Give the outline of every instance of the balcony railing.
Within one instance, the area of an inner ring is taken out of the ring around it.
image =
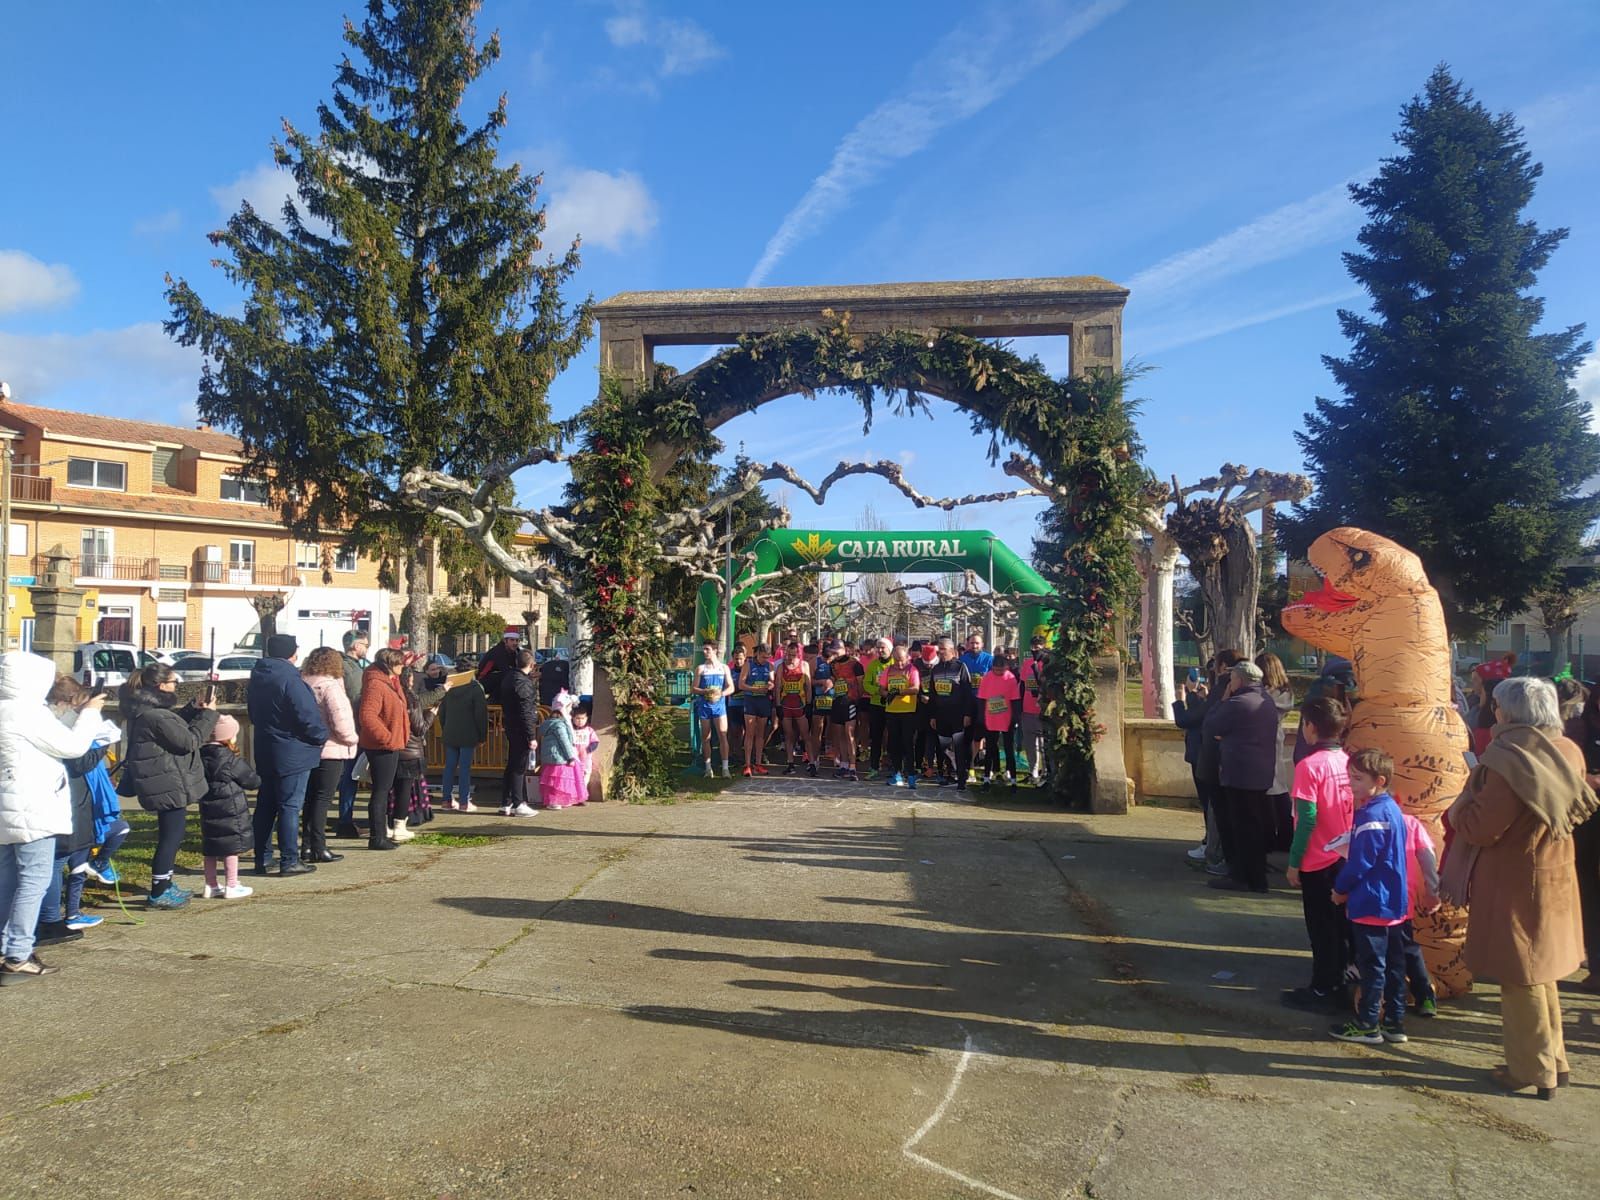
[[[159,559],[128,556],[100,555],[81,555],[69,557],[69,571],[76,578],[122,581],[152,581],[162,578],[163,565]],[[48,559],[41,555],[34,558],[33,565],[35,576],[43,576]]]
[[[292,566],[258,564],[247,562],[213,560],[197,557],[194,564],[192,579],[199,584],[250,586],[299,586],[299,569]]]
[[[12,500],[18,502],[49,502],[52,497],[52,479],[44,477],[20,474],[14,472],[11,476],[10,490]]]

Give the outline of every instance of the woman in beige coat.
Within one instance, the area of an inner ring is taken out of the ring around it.
[[[1584,759],[1579,747],[1563,736],[1555,688],[1546,680],[1521,677],[1502,681],[1492,695],[1497,714],[1492,739],[1448,817],[1456,837],[1450,855],[1476,856],[1470,867],[1470,909],[1464,957],[1470,970],[1498,981],[1502,996],[1502,1036],[1507,1062],[1493,1071],[1494,1084],[1511,1092],[1535,1086],[1545,1100],[1568,1079],[1557,982],[1577,969],[1582,957],[1582,936],[1571,830],[1600,803],[1584,781]]]

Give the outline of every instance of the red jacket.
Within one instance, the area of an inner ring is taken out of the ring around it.
[[[357,722],[360,747],[364,750],[401,750],[406,746],[410,735],[407,705],[400,679],[380,667],[372,666],[364,672]]]

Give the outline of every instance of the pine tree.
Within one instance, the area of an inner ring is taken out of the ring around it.
[[[186,281],[168,281],[169,334],[206,354],[197,407],[202,417],[239,435],[254,473],[268,480],[290,523],[304,535],[347,530],[352,541],[387,552],[403,546],[409,586],[405,621],[416,642],[424,640],[430,595],[416,549],[443,527],[406,503],[405,474],[420,467],[510,490],[509,478],[493,474],[510,445],[531,450],[553,442],[547,387],[586,343],[593,321],[588,301],[569,311],[560,291],[579,263],[576,243],[558,257],[541,255],[545,213],[537,201],[538,178],[498,164],[495,154],[507,113],[504,95],[482,123],[469,129],[460,112],[466,92],[499,56],[498,38],[476,43],[477,0],[370,0],[360,28],[346,22],[344,37],[358,57],[344,57],[314,137],[286,123],[273,158],[292,172],[300,204],[287,202],[276,223],[245,204],[212,239],[226,254],[213,262],[245,294],[242,315],[208,308]]]
[[[1418,552],[1443,600],[1452,630],[1467,635],[1498,614],[1522,609],[1533,590],[1576,551],[1600,504],[1583,486],[1600,468],[1600,445],[1571,381],[1588,347],[1581,325],[1538,333],[1545,306],[1529,289],[1568,231],[1539,229],[1522,215],[1541,175],[1511,114],[1494,116],[1441,65],[1402,112],[1398,155],[1385,160],[1375,179],[1350,190],[1370,218],[1358,237],[1363,252],[1343,255],[1348,271],[1371,294],[1372,318],[1341,310],[1338,320],[1351,348],[1344,358],[1324,357],[1344,397],[1318,400],[1298,438],[1317,486],[1312,500],[1284,523],[1290,550],[1298,552],[1328,528],[1348,523],[1381,533]]]

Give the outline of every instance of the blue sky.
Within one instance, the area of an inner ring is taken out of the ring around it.
[[[479,30],[500,30],[504,57],[469,105],[480,112],[503,90],[511,107],[503,153],[543,172],[556,237],[583,232],[585,261],[574,294],[641,289],[1097,274],[1131,287],[1123,350],[1151,370],[1135,384],[1150,467],[1191,481],[1227,461],[1297,470],[1293,430],[1328,380],[1318,355],[1342,350],[1333,310],[1360,302],[1339,262],[1361,221],[1342,189],[1390,151],[1399,108],[1443,60],[1493,109],[1517,112],[1546,171],[1531,215],[1573,232],[1539,282],[1552,324],[1595,323],[1600,236],[1600,6],[1586,0],[1409,4],[1038,0],[771,5],[651,0],[485,0]],[[245,195],[276,209],[284,188],[269,166],[268,144],[284,118],[308,127],[341,55],[341,15],[360,15],[354,0],[281,0],[269,8],[168,0],[129,5],[101,1],[81,6],[24,5],[8,15],[7,118],[0,130],[0,373],[25,402],[173,421],[191,420],[196,360],[161,336],[163,272],[187,276],[213,304],[232,302],[204,238]],[[930,495],[1015,486],[985,464],[961,414],[943,406],[936,421],[882,418],[867,440],[844,401],[785,398],[723,428],[729,444],[820,478],[839,458],[897,458]],[[943,519],[869,478],[838,486],[824,510],[791,494],[795,524],[848,528],[869,502],[893,528],[939,528]],[[1038,502],[963,509],[961,520],[1026,548]],[[568,413],[593,394],[593,352],[555,386],[556,408]],[[1062,370],[1064,345],[1041,338],[1015,344]],[[525,479],[526,496],[554,498],[555,475]],[[1600,360],[1590,360],[1581,385],[1600,401]]]

